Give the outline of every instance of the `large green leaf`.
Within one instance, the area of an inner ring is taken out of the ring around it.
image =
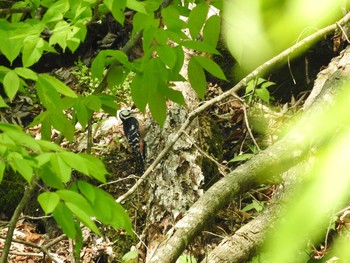
[[[192,87],[195,91],[199,97],[199,98],[204,99],[204,97],[206,90],[206,85],[207,85],[204,71],[200,64],[194,59],[193,58],[189,61],[188,68],[188,75],[189,81]]]
[[[10,164],[13,170],[17,172],[22,175],[25,180],[30,184],[33,176],[33,166],[32,168],[33,163],[26,159],[24,159],[22,155],[18,154],[17,155],[16,157],[12,156],[9,157],[11,160]]]
[[[124,11],[126,7],[126,0],[117,0],[119,1],[111,0],[103,0],[104,3],[111,12],[116,21],[123,25],[124,23],[125,18]]]
[[[47,23],[51,23],[55,22],[62,21],[63,17],[63,14],[69,10],[69,1],[65,0],[60,0],[50,5],[50,6],[48,10],[46,12],[42,20],[43,22]]]
[[[11,70],[12,71],[7,72],[3,80],[3,84],[5,92],[11,103],[17,92],[20,86],[20,80],[16,72]]]
[[[24,40],[22,52],[22,62],[25,67],[29,67],[36,63],[41,57],[45,49],[45,42],[41,37],[37,36],[29,36]]]
[[[137,107],[143,112],[145,111],[147,103],[148,103],[148,91],[146,83],[143,80],[143,74],[136,74],[133,79],[131,85],[131,94],[134,102]]]
[[[70,180],[71,176],[71,167],[68,166],[66,162],[64,162],[59,154],[53,154],[51,157],[50,164],[51,162],[53,172],[57,175],[63,183],[67,183]]]
[[[89,170],[86,164],[86,162],[84,158],[79,154],[75,154],[71,152],[61,152],[59,154],[62,159],[67,165],[80,172],[86,175],[89,175]]]
[[[78,205],[74,202],[65,202],[66,206],[72,211],[74,215],[76,215],[79,220],[86,226],[94,232],[99,235],[101,235],[100,231],[99,230],[94,222],[86,212],[86,208]]]
[[[55,209],[59,203],[60,198],[59,197],[57,194],[58,193],[50,192],[44,192],[38,196],[38,201],[46,214],[52,213]]]
[[[136,0],[127,0],[126,3],[126,5],[129,9],[134,10],[140,13],[146,14],[148,13],[145,6],[145,2],[141,2]]]
[[[107,182],[106,181],[105,175],[109,174],[108,173],[102,161],[99,159],[91,155],[82,153],[81,155],[80,153],[80,157],[84,159],[87,168],[90,176],[94,178],[103,183]]]
[[[162,9],[161,11],[163,22],[167,27],[167,29],[172,30],[180,30],[184,28],[185,28],[186,24],[181,18],[180,20],[180,14],[174,5],[170,5],[167,7]]]
[[[38,80],[38,82],[44,85],[48,88],[52,88],[54,89],[59,93],[68,97],[75,98],[77,98],[78,97],[76,93],[66,85],[62,82],[56,78],[47,74],[40,74]]]
[[[192,10],[188,18],[188,26],[192,39],[196,39],[206,20],[207,15],[209,8],[208,4],[204,2],[197,4]]]
[[[63,20],[56,23],[54,30],[53,28],[53,33],[51,36],[49,40],[49,44],[52,45],[58,44],[63,50],[64,52],[67,46],[67,40],[70,38],[71,34],[71,30],[70,25],[65,21]]]
[[[0,39],[6,39],[6,41],[0,41],[0,51],[10,62],[11,64],[14,60],[14,59],[18,57],[22,48],[23,44],[23,39],[13,39],[14,33],[16,33],[9,28],[7,28],[3,25],[4,21],[1,21],[0,26]]]
[[[196,56],[191,59],[195,59],[201,67],[202,67],[212,75],[220,79],[226,80],[226,78],[222,70],[218,64],[211,59],[207,57],[203,56]]]
[[[177,59],[176,54],[173,48],[167,45],[156,46],[156,50],[161,61],[171,69],[175,66],[176,60]]]
[[[158,86],[156,87],[152,87],[151,90],[149,97],[149,101],[148,102],[151,113],[154,118],[158,123],[158,124],[162,126],[163,125],[166,118],[167,107],[166,104],[166,99],[164,95],[158,90]]]
[[[96,216],[102,223],[112,225],[115,229],[120,227],[124,229],[131,235],[133,235],[131,222],[129,217],[127,213],[123,207],[118,203],[114,199],[111,195],[102,190],[83,181],[79,181],[77,184],[79,189],[82,193],[90,202],[94,210]]]
[[[52,213],[56,221],[68,237],[74,240],[76,239],[77,230],[76,229],[76,224],[77,224],[74,219],[72,213],[67,207],[64,203],[60,202]]]
[[[65,187],[65,186],[62,181],[59,177],[60,175],[55,172],[52,171],[52,165],[50,164],[46,164],[42,166],[41,166],[39,172],[38,170],[38,175],[39,177],[44,183],[46,185],[49,187],[56,189],[64,189]]]
[[[15,68],[14,70],[17,74],[23,78],[36,81],[38,78],[38,74],[30,69],[28,68],[20,67]]]
[[[220,34],[220,28],[221,22],[219,16],[215,15],[213,15],[207,20],[203,30],[203,41],[213,47],[216,48]]]

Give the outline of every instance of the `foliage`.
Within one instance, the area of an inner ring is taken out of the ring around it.
[[[131,82],[129,76],[134,76],[130,85],[132,99],[139,110],[144,111],[148,105],[154,118],[162,125],[166,116],[166,99],[184,105],[183,93],[171,88],[170,82],[184,80],[180,73],[185,58],[184,47],[199,53],[191,59],[187,77],[200,98],[203,99],[206,88],[205,71],[221,79],[226,79],[219,66],[209,58],[211,54],[219,54],[216,48],[219,36],[220,19],[218,15],[213,15],[207,20],[210,4],[203,0],[197,2],[196,6],[189,8],[193,1],[173,1],[170,5],[168,1],[154,0],[139,1],[135,0],[112,1],[82,0],[77,1],[65,0],[30,1],[24,0],[9,4],[9,8],[30,8],[28,13],[11,13],[0,17],[0,36],[7,41],[0,41],[0,52],[8,61],[7,66],[0,66],[0,80],[4,88],[0,98],[0,107],[4,108],[15,99],[19,93],[26,93],[28,85],[35,85],[36,94],[44,109],[29,126],[41,126],[41,140],[35,140],[16,127],[0,123],[1,158],[0,167],[0,183],[6,169],[10,168],[21,175],[30,184],[33,178],[39,178],[48,188],[37,198],[46,214],[52,214],[67,235],[76,241],[76,253],[82,244],[80,222],[99,234],[92,217],[114,227],[122,227],[132,235],[130,220],[121,206],[114,202],[113,198],[103,191],[83,181],[71,182],[71,172],[73,170],[104,183],[106,171],[101,161],[88,155],[72,153],[50,143],[52,128],[56,129],[70,142],[74,141],[75,124],[79,122],[84,129],[94,112],[102,110],[114,115],[119,106],[117,102],[121,100],[115,94],[115,86],[123,87],[123,83]],[[123,51],[109,49],[100,51],[94,59],[90,70],[78,64],[83,71],[79,76],[81,84],[96,87],[97,83],[107,82],[107,89],[105,93],[91,92],[79,93],[49,74],[35,72],[32,68],[47,53],[74,53],[85,40],[89,25],[110,13],[119,24],[124,25],[126,9],[134,11],[132,38],[142,33],[142,57],[131,61]],[[220,6],[219,1],[214,1],[212,5]],[[83,78],[84,71],[91,79]],[[184,33],[185,29],[189,29],[189,36]]]

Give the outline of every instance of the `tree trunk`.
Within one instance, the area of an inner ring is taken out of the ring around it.
[[[144,232],[146,238],[147,250],[147,258],[150,258],[160,241],[164,239],[164,235],[168,229],[172,228],[176,222],[202,194],[201,186],[204,180],[201,168],[201,156],[199,152],[193,145],[193,141],[198,141],[200,135],[198,122],[198,118],[195,118],[186,132],[188,136],[182,136],[175,144],[164,159],[156,167],[148,179],[148,195],[146,225]],[[169,105],[166,119],[163,128],[153,122],[148,124],[147,133],[145,140],[147,142],[148,162],[152,162],[157,157],[159,153],[178,131],[181,126],[186,120],[189,113],[199,102],[195,93],[188,82],[178,82],[174,88],[182,92],[186,101],[186,106],[181,106],[177,104],[173,104]],[[185,61],[181,74],[186,77],[187,67],[190,55],[186,54]]]

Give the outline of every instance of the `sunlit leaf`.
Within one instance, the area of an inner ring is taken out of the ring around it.
[[[189,62],[188,67],[188,75],[189,81],[192,87],[195,91],[199,97],[199,98],[204,99],[204,97],[206,90],[206,86],[207,86],[205,74],[203,69],[200,65],[195,59],[191,59]]]
[[[15,72],[16,71],[10,71],[6,73],[6,74],[3,81],[4,89],[6,94],[12,103],[12,101],[13,99],[17,93],[18,90],[20,86],[20,80],[18,76]]]
[[[199,33],[203,26],[206,19],[209,8],[208,4],[204,2],[197,4],[192,10],[188,18],[188,26],[192,39],[196,39]]]
[[[48,214],[54,211],[54,210],[58,204],[60,199],[58,195],[56,193],[52,192],[43,192],[45,193],[41,193],[38,197],[38,201],[46,214]]]

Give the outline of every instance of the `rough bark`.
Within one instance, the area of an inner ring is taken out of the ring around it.
[[[194,147],[192,142],[184,136],[174,144],[172,151],[168,152],[165,158],[154,168],[152,173],[149,178],[148,189],[147,214],[146,225],[144,231],[147,247],[147,258],[149,258],[158,245],[160,240],[162,240],[166,230],[171,228],[174,224],[202,194],[201,186],[204,179],[200,166],[201,160],[201,156],[198,150]],[[174,88],[182,92],[186,101],[186,107],[175,104],[170,104],[168,108],[167,117],[163,127],[153,122],[148,125],[146,138],[149,161],[153,161],[164,147],[175,135],[181,126],[186,120],[190,112],[199,102],[197,97],[190,85],[186,82],[177,82]],[[191,137],[193,141],[198,141],[199,133],[198,120],[196,117],[185,132]],[[186,77],[187,67],[190,54],[186,54],[185,61],[181,74]]]
[[[304,159],[307,155],[312,147],[316,147],[323,144],[326,139],[324,135],[333,133],[331,132],[340,124],[333,122],[328,125],[320,127],[319,118],[331,115],[335,94],[339,93],[339,89],[345,80],[350,74],[350,53],[348,48],[339,57],[331,63],[337,63],[338,70],[331,74],[325,82],[325,86],[311,105],[303,114],[292,130],[287,133],[285,137],[236,169],[227,176],[215,184],[190,208],[185,217],[176,223],[175,227],[168,231],[167,237],[160,245],[149,262],[175,262],[178,257],[195,236],[198,235],[208,221],[220,208],[237,195],[248,190],[254,185],[262,181],[272,175],[277,175],[286,171]]]

